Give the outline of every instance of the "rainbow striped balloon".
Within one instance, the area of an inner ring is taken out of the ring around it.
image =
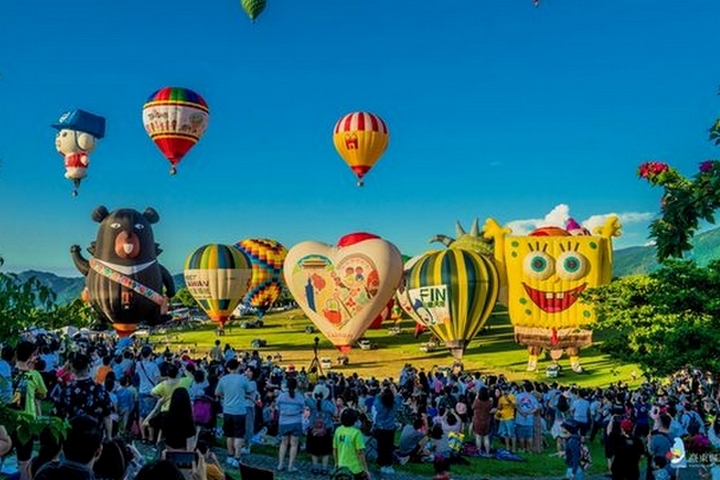
[[[250,238],[239,242],[234,246],[248,256],[252,265],[252,278],[249,290],[242,301],[244,305],[256,308],[260,318],[281,296],[283,288],[283,264],[288,251],[280,242],[270,239],[259,238],[255,239]]]
[[[172,165],[171,174],[176,173],[176,167],[185,154],[196,144],[206,131],[209,120],[209,108],[205,100],[197,93],[186,88],[178,87],[165,87],[153,93],[143,106],[143,123],[147,133]]]
[[[234,247],[220,244],[210,244],[199,247],[187,257],[184,268],[184,276],[187,287],[193,297],[212,320],[224,326],[232,313],[245,295],[249,288],[252,275],[252,269],[250,259],[242,252]]]
[[[469,342],[475,337],[489,317],[497,301],[500,283],[497,269],[492,260],[475,252],[459,249],[447,249],[447,250],[427,252],[413,264],[407,277],[407,295],[414,311],[424,325],[446,344],[455,358],[461,359]]]
[[[337,151],[354,172],[358,179],[358,185],[362,186],[364,177],[386,150],[389,142],[389,131],[386,124],[382,118],[369,112],[358,111],[346,115],[337,122],[333,131],[333,142]]]

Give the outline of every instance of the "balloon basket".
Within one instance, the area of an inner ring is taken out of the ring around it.
[[[177,170],[175,166],[174,166],[170,168],[169,173],[171,175],[175,175],[177,174]]]
[[[73,189],[71,193],[71,197],[74,198],[76,198],[78,195],[78,191],[77,189]]]
[[[359,187],[363,187],[364,186],[364,182],[361,180],[360,179],[357,183],[358,188]]]

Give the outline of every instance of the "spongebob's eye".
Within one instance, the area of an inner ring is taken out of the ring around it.
[[[111,224],[110,223],[110,228],[114,229],[118,229],[121,228],[121,224],[116,222]]]
[[[142,224],[138,223],[134,225],[134,228],[139,231],[144,230],[145,226]]]
[[[557,263],[558,276],[565,280],[576,280],[586,275],[589,263],[585,257],[579,253],[574,251],[562,253],[558,258]]]
[[[64,137],[65,137],[69,134],[68,133],[67,131],[63,131],[62,133],[61,131],[61,136]]]
[[[532,278],[539,280],[544,280],[550,277],[554,272],[554,259],[549,255],[540,251],[534,251],[526,255],[523,262],[524,272]]]

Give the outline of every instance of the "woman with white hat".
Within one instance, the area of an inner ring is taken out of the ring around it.
[[[307,399],[306,403],[310,413],[309,418],[309,423],[310,427],[307,433],[306,450],[311,455],[312,463],[311,474],[325,474],[329,473],[328,467],[330,454],[332,453],[333,423],[333,418],[336,413],[336,405],[329,399],[330,393],[329,388],[323,384],[317,384],[312,393],[312,397]],[[322,468],[317,467],[320,459],[322,463]]]

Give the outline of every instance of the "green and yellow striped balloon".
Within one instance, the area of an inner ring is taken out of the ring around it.
[[[242,7],[249,17],[254,22],[257,17],[262,13],[266,6],[267,2],[266,0],[241,0]]]
[[[489,317],[497,301],[499,290],[499,277],[497,269],[491,259],[472,251],[457,249],[427,252],[411,266],[407,280],[407,291],[413,310],[422,321],[438,338],[444,342],[456,359],[461,359],[469,342],[475,337]]]
[[[252,269],[251,262],[245,253],[231,246],[219,244],[210,244],[199,247],[187,257],[184,268],[184,276],[187,287],[193,297],[212,320],[224,326],[232,313],[249,289],[252,276]]]

